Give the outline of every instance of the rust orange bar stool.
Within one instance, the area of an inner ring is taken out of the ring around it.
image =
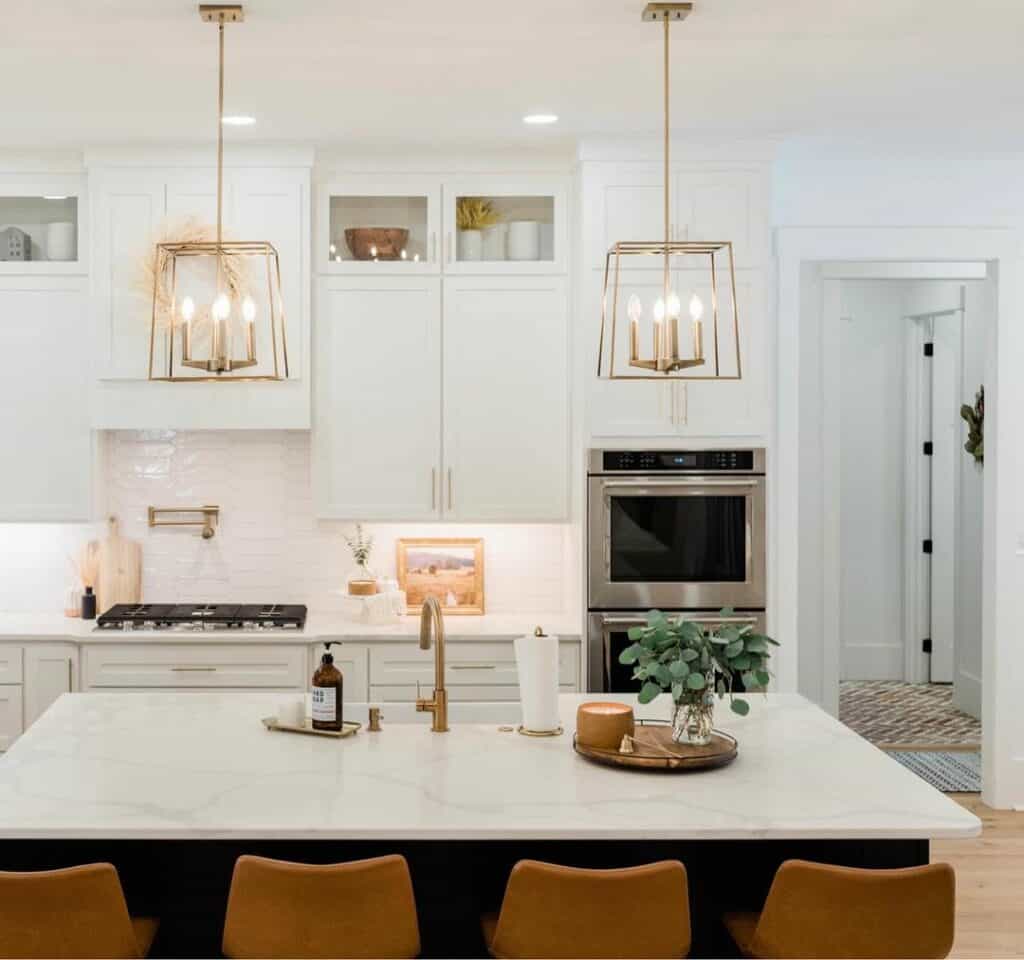
[[[417,957],[420,950],[418,921],[409,868],[404,856],[390,856],[330,865],[311,865],[243,855],[236,863],[230,889],[223,939],[223,953],[230,958],[405,958]]]
[[[515,865],[508,882],[500,913],[483,917],[483,931],[491,955],[498,958],[661,958],[686,958],[691,942],[687,873],[680,861],[664,861],[631,868],[602,870],[573,868],[524,859]]]
[[[146,957],[158,928],[156,919],[130,917],[116,868],[106,862],[42,872],[0,872],[0,958],[110,958],[114,960]]]
[[[735,913],[724,916],[726,927],[744,956],[756,958],[850,958],[945,958],[953,945],[955,921],[955,876],[948,863],[901,869],[859,869],[792,860],[780,865],[761,913]]]

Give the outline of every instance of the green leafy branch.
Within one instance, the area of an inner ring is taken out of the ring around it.
[[[343,535],[356,563],[361,567],[367,567],[372,550],[374,541],[372,536],[364,536],[362,524],[356,523],[355,536]]]
[[[773,638],[754,632],[752,625],[721,624],[712,630],[683,618],[670,618],[660,611],[652,609],[647,616],[647,625],[630,628],[627,635],[632,644],[620,653],[619,663],[634,666],[633,678],[643,681],[638,699],[641,704],[649,703],[663,692],[670,692],[676,703],[696,700],[712,692],[720,698],[729,696],[731,710],[742,716],[749,712],[749,703],[732,692],[736,678],[740,677],[746,691],[762,690],[768,685],[771,676],[767,667],[771,647],[779,645]],[[732,616],[734,611],[727,608],[720,611],[723,618]],[[709,690],[709,679],[712,675],[713,690]]]

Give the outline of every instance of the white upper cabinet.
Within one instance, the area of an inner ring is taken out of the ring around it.
[[[539,276],[528,278],[468,278],[446,281],[444,319],[444,514],[451,519],[473,521],[554,521],[568,518],[569,423],[567,296],[564,278]]]
[[[440,515],[441,461],[441,326],[440,279],[427,277],[382,277],[322,278],[318,300],[316,335],[317,355],[314,433],[315,495],[318,515],[344,519],[377,520],[437,519]]]
[[[761,165],[699,168],[676,167],[672,176],[671,239],[733,242],[742,379],[707,382],[664,380],[611,381],[597,378],[596,372],[606,253],[617,240],[658,240],[664,236],[662,173],[651,163],[585,163],[581,174],[581,241],[584,253],[580,279],[580,341],[583,355],[578,360],[585,388],[589,437],[603,441],[612,438],[668,438],[762,437],[769,431],[772,409],[765,393],[766,373],[771,363],[770,308],[767,276],[770,253],[767,168]],[[620,321],[615,332],[617,373],[628,374],[628,331],[621,305],[634,293],[647,305],[660,295],[662,260],[655,256],[621,260]],[[695,377],[714,372],[709,265],[677,261],[671,283],[685,303],[694,292],[705,304],[704,340],[707,365],[692,372]],[[737,369],[728,258],[717,254],[719,305],[719,369],[723,376],[735,376]],[[613,334],[606,329],[606,351]]]
[[[514,274],[555,274],[565,272],[567,261],[567,184],[563,181],[541,176],[508,179],[492,177],[464,177],[445,181],[443,186],[444,212],[443,270],[447,274],[495,275]],[[473,210],[486,211],[487,218],[480,228],[463,229],[474,221],[460,218],[460,209],[464,217]]]
[[[737,270],[765,267],[770,235],[766,172],[758,167],[700,171],[677,168],[671,178],[670,211],[670,240],[732,241]],[[583,216],[590,226],[584,231],[585,261],[594,267],[603,267],[608,250],[617,242],[634,240],[657,241],[665,237],[663,177],[651,164],[605,164],[588,176],[586,187],[588,199]],[[659,269],[653,257],[639,268]]]
[[[88,401],[91,374],[87,284],[83,277],[0,277],[0,354],[9,361],[0,383],[0,434],[4,439],[6,469],[0,473],[0,521],[85,521],[91,517],[92,439]]]
[[[440,218],[441,186],[437,179],[412,176],[352,175],[320,184],[318,188],[315,259],[319,272],[333,274],[357,273],[405,276],[438,272],[440,268]]]
[[[93,321],[98,354],[92,401],[94,427],[104,429],[176,428],[181,429],[302,429],[310,426],[309,328],[311,307],[310,178],[311,158],[226,168],[223,195],[223,228],[226,239],[270,241],[279,253],[286,326],[289,379],[279,382],[245,383],[165,383],[148,381],[153,294],[145,281],[144,264],[157,241],[173,239],[177,228],[192,220],[212,229],[216,223],[216,174],[212,166],[165,167],[130,156],[123,160],[103,153],[89,170],[90,187]]]

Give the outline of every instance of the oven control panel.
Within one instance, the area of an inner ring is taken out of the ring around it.
[[[679,472],[689,473],[734,472],[752,473],[764,471],[764,450],[734,450],[717,449],[713,450],[668,450],[648,451],[642,450],[600,451],[599,472],[628,472],[632,473]],[[591,470],[595,466],[592,457]]]

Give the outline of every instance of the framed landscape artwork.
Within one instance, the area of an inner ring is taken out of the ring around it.
[[[406,592],[408,614],[419,614],[426,596],[433,595],[437,597],[446,615],[480,615],[484,613],[484,597],[483,540],[479,538],[404,538],[397,541],[397,567],[399,587]]]

